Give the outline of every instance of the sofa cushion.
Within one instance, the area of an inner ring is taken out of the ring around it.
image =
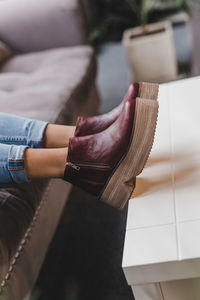
[[[24,55],[19,55],[12,58],[2,66],[0,76],[0,111],[15,114],[21,116],[49,121],[49,122],[66,124],[72,121],[72,117],[78,111],[80,111],[81,100],[87,101],[87,96],[94,81],[95,77],[95,64],[93,58],[93,50],[88,46],[80,46],[80,47],[56,49]],[[36,207],[40,200],[43,192],[48,180],[33,180],[32,182],[19,185],[15,184],[0,184],[0,259],[5,259],[4,252],[9,259],[15,250],[18,243],[25,229],[30,222]]]
[[[57,47],[72,46],[83,44],[86,40],[86,26],[83,14],[83,11],[80,7],[79,0],[11,0],[7,0],[5,1],[0,1],[0,38],[16,51],[23,52],[31,52],[44,50]]]
[[[22,116],[53,122],[57,121],[62,122],[58,117],[61,112],[70,115],[69,109],[65,110],[68,101],[74,92],[77,91],[77,87],[81,88],[84,82],[89,82],[94,79],[94,69],[92,73],[90,68],[94,67],[93,54],[93,50],[88,46],[76,46],[78,47],[54,49],[46,51],[15,56],[2,66],[0,76],[0,110],[9,113],[13,113]]]

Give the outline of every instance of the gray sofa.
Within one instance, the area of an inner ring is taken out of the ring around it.
[[[78,115],[90,115],[97,112],[99,100],[95,84],[96,70],[96,63],[93,49],[89,46],[84,44],[87,40],[87,29],[88,17],[87,2],[72,0],[1,0],[0,5],[0,39],[13,49],[14,55],[0,66],[0,111],[27,117],[40,119],[59,124],[75,124]],[[47,250],[67,200],[71,185],[59,179],[50,180],[34,180],[30,183],[22,184],[0,184],[0,299],[12,299],[16,300],[27,299],[31,289],[38,275]]]

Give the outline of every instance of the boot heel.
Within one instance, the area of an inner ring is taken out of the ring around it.
[[[135,115],[133,127],[132,136],[129,148],[127,153],[117,166],[101,196],[100,199],[108,204],[121,210],[123,209],[126,203],[129,199],[135,187],[135,177],[142,171],[147,160],[149,156],[152,146],[154,138],[155,130],[157,121],[158,107],[158,102],[154,100],[147,99],[137,98],[136,103]],[[145,88],[141,88],[144,95],[146,92],[146,86],[148,90],[155,90],[150,94],[155,95],[157,91],[157,84],[152,87],[149,83],[147,87],[145,83]]]
[[[142,82],[140,82],[139,85],[139,97],[145,99],[157,100],[158,96],[159,86],[158,84]]]

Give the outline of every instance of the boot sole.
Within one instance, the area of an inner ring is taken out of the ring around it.
[[[110,205],[120,210],[122,210],[126,204],[134,190],[135,186],[135,177],[141,173],[150,154],[153,143],[154,138],[158,112],[158,104],[157,100],[158,92],[158,85],[156,84],[140,83],[140,97],[136,98],[136,104],[134,121],[131,140],[130,145],[128,151],[121,160],[118,164],[114,172],[110,178],[105,188],[100,197],[100,200],[105,202]]]

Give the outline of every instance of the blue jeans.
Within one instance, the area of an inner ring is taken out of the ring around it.
[[[43,134],[48,122],[25,118],[19,117],[15,115],[8,114],[0,112],[0,183],[6,183],[11,182],[20,183],[27,182],[31,181],[27,178],[24,167],[24,152],[26,148],[43,148]]]

